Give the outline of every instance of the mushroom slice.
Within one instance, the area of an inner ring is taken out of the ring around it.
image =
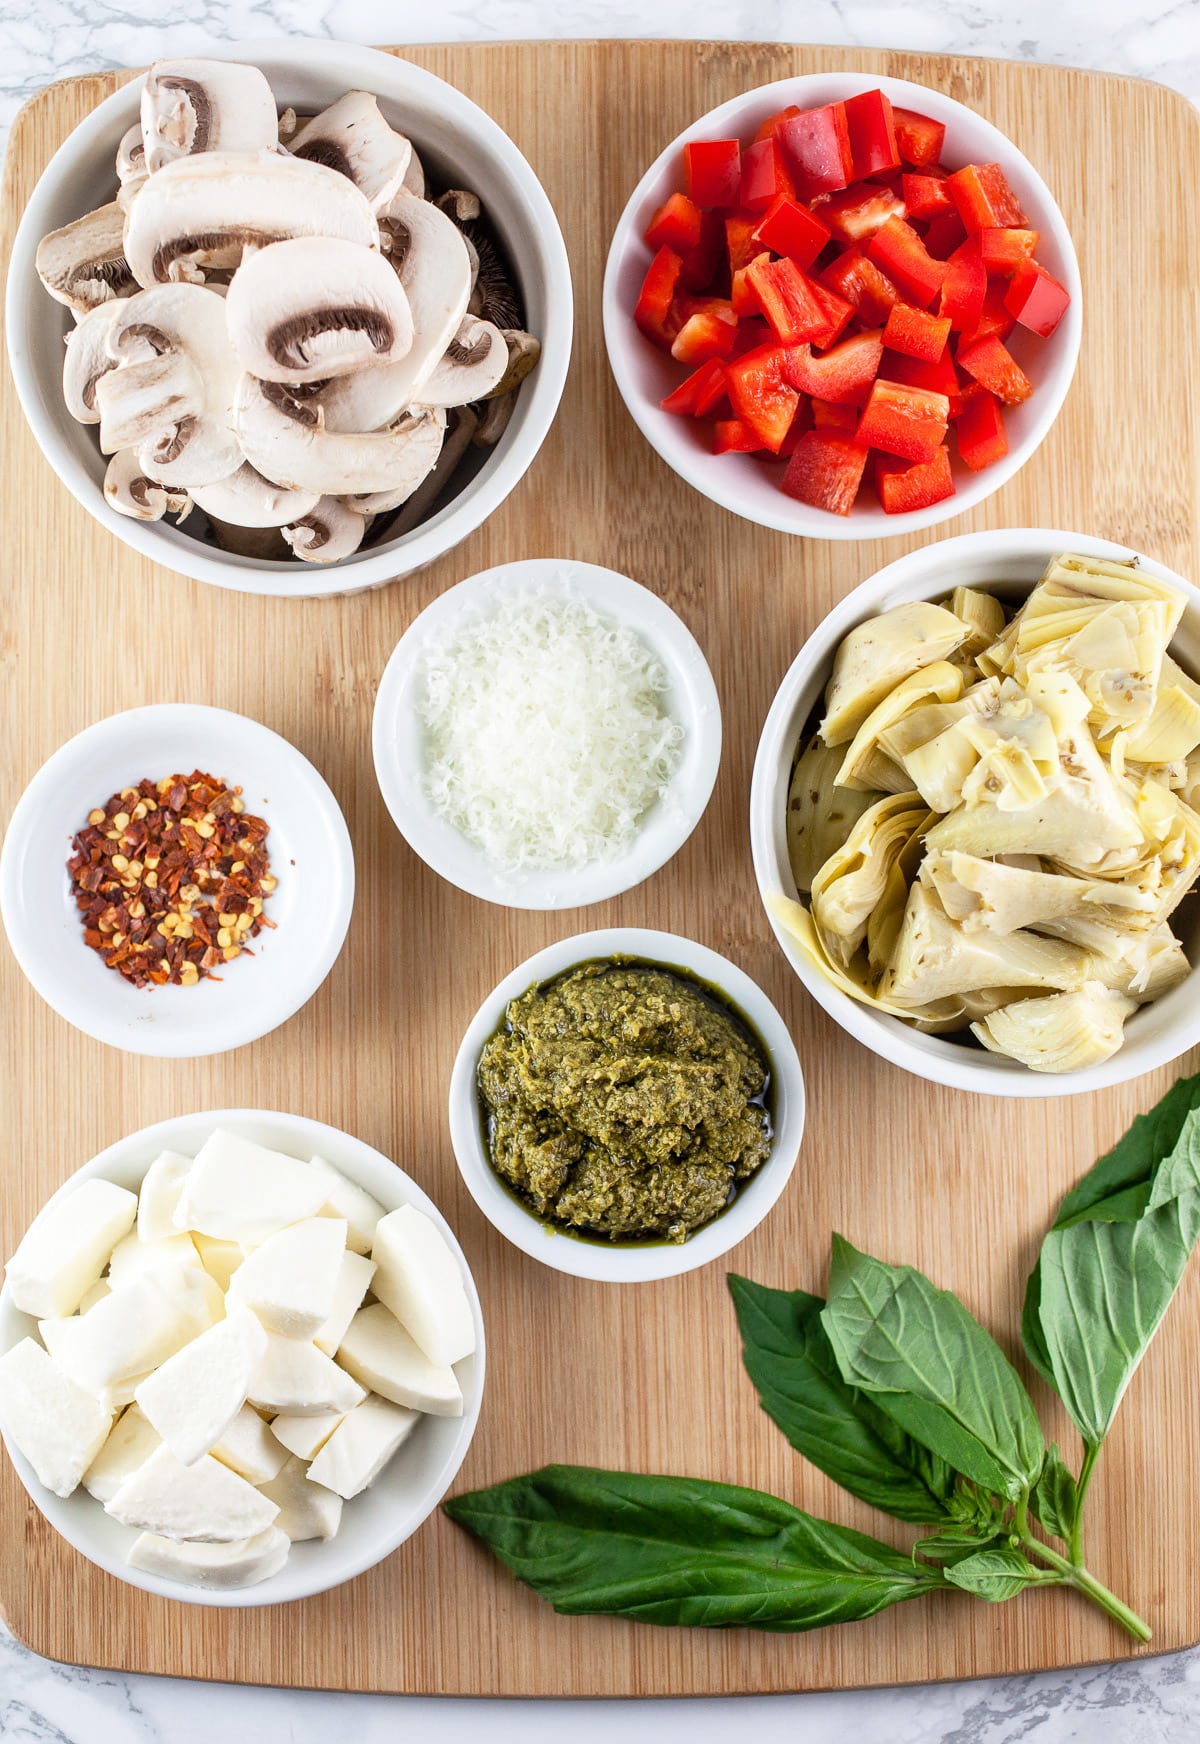
[[[123,188],[131,182],[143,180],[149,173],[140,123],[134,123],[122,137],[117,150],[115,167],[120,184]]]
[[[123,515],[143,521],[158,521],[168,512],[184,517],[191,507],[189,493],[170,488],[146,474],[136,453],[128,448],[114,454],[107,467],[104,482],[104,495],[110,506]]]
[[[336,562],[354,553],[360,546],[369,520],[348,505],[346,499],[334,496],[323,496],[309,514],[281,528],[283,538],[296,556],[306,562],[322,564]]]
[[[414,329],[407,296],[390,263],[379,253],[348,242],[321,237],[304,237],[272,244],[254,252],[234,275],[225,305],[229,334],[244,371],[267,381],[309,383],[400,360],[411,347]]]
[[[520,329],[505,328],[501,330],[508,349],[508,365],[500,381],[487,397],[494,399],[512,394],[530,373],[540,359],[541,343],[532,335]]]
[[[515,409],[516,395],[506,394],[500,397],[492,396],[476,409],[477,423],[472,439],[473,445],[479,447],[493,447],[497,445],[507,428]]]
[[[473,409],[464,406],[456,408],[451,412],[447,430],[432,468],[413,492],[404,500],[399,513],[388,529],[388,537],[398,537],[412,530],[428,516],[446,491],[463,455],[475,436],[478,421]]]
[[[276,152],[210,152],[175,160],[150,177],[130,209],[125,232],[126,256],[135,279],[144,286],[202,276],[206,270],[238,266],[245,246],[261,247],[293,236],[331,237],[377,249],[380,234],[368,202],[353,184],[333,170]]]
[[[204,385],[197,367],[185,353],[169,351],[128,363],[97,378],[95,385],[95,400],[100,412],[100,449],[108,455],[122,448],[137,448],[146,441],[201,415],[204,407]]]
[[[421,399],[423,404],[446,407],[462,405],[486,398],[495,388],[506,372],[509,356],[507,345],[501,331],[488,323],[468,314],[463,320],[440,361],[422,384]]]
[[[298,130],[288,143],[292,155],[330,167],[352,180],[378,212],[401,190],[412,158],[412,146],[404,136],[395,132],[381,115],[375,95],[360,91],[350,91]]]
[[[244,463],[236,472],[215,484],[199,488],[192,493],[194,503],[212,518],[246,528],[281,528],[295,523],[314,509],[320,499],[320,491],[292,490],[278,485],[263,475],[252,464]]]
[[[120,206],[114,201],[43,237],[36,251],[35,266],[44,286],[54,299],[83,313],[108,300],[126,295],[135,288],[135,278],[126,255],[124,235],[125,215]]]
[[[235,401],[235,424],[246,459],[265,476],[294,490],[313,490],[319,495],[357,495],[363,513],[382,512],[382,505],[373,499],[381,493],[393,507],[412,493],[436,459],[444,428],[444,414],[430,410],[415,417],[405,416],[394,426],[375,432],[340,432],[327,429],[320,404],[291,397],[283,384],[265,383],[249,375],[242,377]]]
[[[278,124],[274,99],[268,81],[257,67],[241,63],[196,58],[157,61],[147,72],[141,99],[141,128],[147,169],[153,174],[180,157],[213,151],[234,152],[276,148],[278,141]]]
[[[71,415],[82,424],[100,423],[100,412],[96,404],[95,390],[99,377],[116,368],[117,364],[106,344],[110,326],[128,299],[114,299],[98,305],[81,317],[77,325],[66,337],[63,377],[64,400]]]
[[[426,178],[422,162],[415,149],[412,149],[407,169],[402,182],[402,190],[415,198],[424,198],[426,191]]]

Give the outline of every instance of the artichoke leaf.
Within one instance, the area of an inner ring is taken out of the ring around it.
[[[924,744],[969,715],[986,718],[997,711],[1000,705],[1000,680],[992,678],[974,684],[955,701],[947,703],[927,703],[913,709],[879,734],[880,747],[894,760],[901,764],[910,751]]]
[[[1134,1001],[1098,983],[1089,981],[1081,988],[1044,997],[1025,999],[1003,1006],[984,1019],[971,1023],[972,1034],[990,1051],[1016,1060],[1035,1071],[1053,1073],[1076,1071],[1105,1062],[1121,1047],[1125,1019],[1135,1008]]]
[[[826,956],[809,912],[801,903],[778,892],[770,892],[764,899],[769,914],[793,940],[821,975],[840,991],[859,1002],[883,1013],[918,1025],[954,1029],[963,1027],[964,1011],[959,1000],[932,1001],[926,1006],[899,1006],[882,997],[865,973],[862,958],[857,958],[846,971]]]
[[[1094,919],[1113,911],[1149,917],[1155,906],[1153,897],[1132,886],[1015,867],[964,852],[934,850],[927,853],[921,868],[921,878],[934,888],[948,916],[969,931],[983,930],[1003,934],[1068,917],[1084,914]]]
[[[790,785],[786,818],[789,861],[798,892],[807,893],[818,870],[843,844],[857,820],[881,795],[836,788],[833,780],[842,759],[842,751],[825,746],[814,736],[797,761]]]
[[[912,886],[893,961],[880,986],[881,995],[896,1005],[921,1004],[995,986],[1071,989],[1082,985],[1087,969],[1087,953],[1075,947],[1025,931],[998,936],[981,930],[970,932],[950,920],[933,889],[919,880]]]
[[[869,918],[884,897],[891,870],[931,821],[931,815],[917,794],[910,791],[878,800],[856,821],[842,847],[825,862],[812,881],[811,914],[827,957],[846,968],[867,936]]]
[[[1000,599],[995,595],[960,585],[954,589],[947,603],[948,609],[969,628],[969,634],[956,653],[956,659],[974,661],[975,656],[985,651],[1001,636],[1005,627],[1005,611]]]
[[[1186,759],[1200,743],[1200,703],[1178,684],[1165,682],[1158,689],[1151,712],[1143,721],[1123,735],[1122,755],[1144,763],[1167,764]]]
[[[1047,923],[1040,931],[1082,945],[1089,953],[1091,965],[1088,977],[1140,1004],[1150,1003],[1178,985],[1190,974],[1190,964],[1182,946],[1165,921],[1150,930],[1134,934],[1101,922],[1078,919]]]
[[[879,743],[880,734],[901,721],[905,715],[930,702],[946,704],[958,701],[963,689],[963,674],[948,662],[936,661],[900,681],[874,709],[860,727],[851,742],[835,778],[837,785],[857,790],[870,790],[881,785],[880,781],[870,779],[872,772],[889,773],[895,777],[882,784],[887,792],[911,791],[911,785],[903,771]],[[880,758],[887,768],[878,770]]]
[[[943,661],[958,648],[969,633],[968,627],[943,607],[924,601],[914,601],[891,608],[859,625],[844,638],[837,651],[825,699],[826,713],[819,732],[827,746],[849,743],[865,720],[901,680],[937,661]]]

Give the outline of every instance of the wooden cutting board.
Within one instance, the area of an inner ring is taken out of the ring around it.
[[[143,703],[194,699],[245,711],[286,735],[324,771],[345,809],[358,859],[358,901],[344,955],[308,1008],[272,1036],[216,1061],[156,1062],[116,1054],[67,1027],[28,988],[7,949],[0,951],[1,1101],[10,1135],[0,1229],[5,1254],[51,1190],[86,1158],[143,1123],[207,1106],[281,1107],[337,1124],[395,1158],[433,1194],[462,1238],[483,1298],[491,1355],[482,1422],[459,1483],[472,1488],[556,1459],[692,1474],[763,1487],[870,1532],[891,1529],[793,1454],[760,1411],[742,1369],[721,1263],[675,1281],[619,1288],[569,1279],[522,1255],[491,1230],[461,1187],[446,1132],[445,1089],[458,1038],[479,1001],[514,963],[553,939],[606,922],[667,927],[702,939],[756,975],[790,1021],[808,1078],[810,1123],[792,1183],[765,1225],[728,1257],[735,1268],[769,1284],[823,1290],[830,1229],[955,1289],[1015,1354],[1022,1283],[1061,1193],[1177,1075],[1170,1068],[1103,1096],[1021,1103],[980,1099],[916,1081],[856,1046],[805,997],[772,940],[752,882],[745,813],[756,735],[798,644],[841,594],[919,540],[818,545],[759,530],[702,501],[649,450],[621,404],[604,362],[599,295],[608,237],[643,167],[690,119],[748,87],[792,74],[850,68],[917,80],[978,108],[1028,152],[1062,205],[1079,247],[1087,307],[1079,375],[1055,430],[1031,463],[987,504],[939,533],[1026,523],[1110,536],[1197,577],[1197,263],[1200,258],[1198,115],[1182,97],[1150,84],[1052,67],[771,45],[611,42],[418,48],[410,58],[463,88],[510,132],[544,181],[566,233],[577,294],[576,356],[559,419],[531,473],[485,527],[422,576],[361,597],[290,603],[230,595],[152,568],[97,526],[57,482],[26,429],[5,371],[1,429],[0,818],[54,747],[102,714]],[[724,767],[707,816],[678,858],[639,889],[588,913],[530,916],[476,903],[438,880],[408,851],[387,817],[372,774],[369,728],[376,681],[398,636],[438,591],[491,563],[548,554],[577,556],[624,570],[659,591],[691,626],[710,658],[725,711]],[[494,1695],[651,1695],[803,1690],[1003,1673],[1112,1658],[1131,1644],[1086,1604],[1056,1591],[997,1606],[947,1596],[910,1604],[865,1623],[794,1637],[676,1631],[556,1616],[439,1514],[371,1574],[302,1605],[224,1612],[150,1598],[105,1576],[53,1535],[0,1457],[0,1598],[14,1632],[44,1655],[105,1667],[303,1686]],[[1200,1421],[1200,1268],[1194,1267],[1119,1416],[1089,1502],[1091,1566],[1154,1624],[1153,1652],[1200,1640],[1200,1497],[1193,1452]],[[5,166],[5,239],[49,153],[122,76],[112,73],[51,86],[20,113]],[[1036,1381],[1049,1430],[1073,1446],[1066,1419]]]

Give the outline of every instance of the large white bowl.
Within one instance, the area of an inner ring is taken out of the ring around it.
[[[508,430],[462,489],[415,530],[328,566],[248,559],[203,543],[183,526],[135,521],[110,509],[101,492],[105,466],[92,429],[74,421],[61,395],[63,336],[72,324],[70,312],[47,296],[33,262],[39,238],[113,197],[116,144],[138,115],[141,78],[131,81],[98,106],[55,153],[29,200],[14,241],[8,279],[6,318],[10,360],[18,394],[34,434],[55,472],[88,511],[133,549],[177,572],[227,588],[282,597],[323,596],[378,586],[430,563],[464,539],[494,511],[522,478],[549,431],[565,384],[573,325],[572,288],[565,245],[551,204],[528,162],[495,121],[454,87],[415,65],[379,51],[326,40],[293,37],[228,45],[205,51],[215,58],[252,62],[264,71],[279,103],[312,113],[355,87],[377,94],[386,119],[410,136],[438,184],[466,186],[477,192],[507,251],[524,298],[527,327],[542,342],[542,359],[521,388]]]
[[[172,1059],[223,1053],[263,1036],[295,1013],[324,981],[342,948],[353,907],[355,880],[351,840],[335,796],[313,765],[291,743],[258,722],[225,710],[187,703],[141,707],[98,721],[60,747],[33,777],[13,812],[0,854],[0,911],[13,953],[33,987],[56,1012],[88,1035],[127,1052]],[[197,767],[242,788],[247,810],[268,822],[267,850],[278,884],[264,908],[274,927],[261,930],[249,955],[226,966],[220,980],[202,979],[196,986],[135,987],[86,945],[67,867],[73,835],[84,826],[89,810],[142,778],[189,772]]]
[[[642,928],[609,928],[571,936],[535,954],[507,975],[483,1003],[464,1035],[452,1073],[449,1096],[451,1138],[461,1174],[474,1200],[495,1228],[523,1252],[555,1269],[585,1279],[623,1283],[654,1281],[691,1271],[726,1253],[762,1222],[787,1186],[800,1146],[805,1121],[805,1090],[799,1058],[785,1022],[767,996],[743,970],[711,949],[679,935]],[[584,963],[616,956],[684,970],[720,993],[746,1019],[764,1047],[770,1065],[774,1132],[769,1156],[724,1212],[679,1244],[622,1245],[574,1237],[543,1222],[501,1183],[488,1158],[476,1072],[483,1045],[503,1024],[508,1003],[531,988]]]
[[[478,898],[513,908],[552,910],[584,906],[613,897],[643,881],[679,850],[703,815],[718,773],[722,739],[720,705],[711,673],[701,649],[682,620],[655,593],[615,571],[565,558],[510,562],[466,579],[440,596],[418,616],[393,651],[380,683],[373,720],[373,752],[378,783],[395,825],[416,853],[440,876]],[[662,798],[654,804],[625,854],[578,868],[509,873],[496,867],[473,842],[433,809],[426,790],[423,732],[417,709],[426,649],[443,645],[471,621],[509,598],[530,592],[584,601],[600,614],[637,632],[661,661],[668,678],[664,707],[686,730],[679,768]]]
[[[825,541],[883,538],[919,531],[968,511],[991,495],[1023,466],[1047,435],[1064,401],[1075,370],[1082,327],[1082,300],[1078,263],[1066,222],[1045,182],[1018,148],[985,118],[942,93],[907,81],[864,74],[826,73],[779,81],[747,92],[700,117],[660,154],[636,187],[619,220],[609,252],[603,295],[604,329],[610,364],[624,401],[643,434],[669,466],[706,497],[758,525]],[[665,413],[660,402],[684,377],[683,367],[643,337],[632,320],[635,301],[651,256],[643,234],[656,208],[683,183],[683,146],[705,138],[751,138],[764,119],[788,105],[817,107],[880,87],[895,105],[920,111],[947,125],[945,163],[954,169],[970,162],[999,162],[1033,227],[1041,233],[1037,258],[1070,292],[1071,304],[1054,334],[1046,341],[1017,327],[1009,344],[1035,388],[1024,405],[1004,409],[1010,454],[982,472],[973,473],[952,456],[956,495],[925,510],[888,516],[868,495],[844,517],[795,501],[780,490],[782,467],[739,454],[714,455],[709,450],[710,422]]]
[[[809,993],[848,1034],[885,1059],[921,1077],[956,1088],[1002,1097],[1058,1097],[1101,1090],[1162,1066],[1200,1042],[1200,1007],[1194,975],[1166,996],[1138,1010],[1127,1022],[1123,1047],[1106,1063],[1072,1073],[1040,1074],[1011,1059],[946,1037],[927,1035],[846,995],[821,974],[772,914],[770,900],[775,894],[797,899],[787,850],[786,803],[798,741],[820,700],[840,641],[857,624],[903,602],[944,599],[958,584],[1000,593],[1014,603],[1028,593],[1054,555],[1070,552],[1120,560],[1135,555],[1127,548],[1083,534],[1021,529],[968,534],[926,546],[885,567],[848,595],[820,624],[801,649],[780,685],[762,732],[754,766],[750,805],[751,846],[759,889],[779,944]],[[1200,672],[1200,589],[1150,558],[1138,557],[1146,572],[1179,588],[1188,602],[1172,647],[1192,672]],[[1191,903],[1172,919],[1194,968],[1200,961],[1200,914]]]
[[[339,1585],[383,1560],[416,1531],[446,1493],[465,1457],[478,1420],[485,1370],[484,1329],[478,1296],[465,1256],[439,1209],[415,1181],[384,1156],[350,1134],[294,1114],[241,1110],[226,1110],[177,1116],[128,1135],[90,1160],[63,1185],[50,1202],[62,1197],[88,1178],[103,1178],[136,1192],[151,1162],[165,1148],[192,1155],[217,1125],[306,1161],[317,1153],[390,1209],[410,1203],[433,1220],[459,1262],[475,1325],[477,1351],[454,1368],[465,1398],[462,1418],[426,1417],[371,1487],[344,1505],[340,1530],[332,1540],[295,1543],[283,1570],[257,1585],[234,1591],[213,1591],[187,1586],[128,1567],[125,1558],[138,1533],[112,1519],[83,1487],[64,1500],[43,1487],[24,1456],[5,1438],[6,1449],[31,1499],[54,1528],[82,1555],[120,1580],[154,1594],[189,1603],[237,1608],[274,1604],[306,1597]],[[0,1354],[36,1331],[36,1322],[14,1308],[7,1286],[0,1290]]]

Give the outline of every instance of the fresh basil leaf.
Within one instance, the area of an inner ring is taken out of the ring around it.
[[[950,1583],[990,1602],[1002,1602],[1015,1596],[1030,1585],[1045,1581],[1047,1575],[1032,1564],[1016,1548],[991,1548],[946,1567],[945,1576]]]
[[[994,1522],[990,1529],[979,1523],[974,1529],[951,1528],[931,1534],[917,1541],[912,1548],[912,1554],[948,1567],[979,1553],[985,1549],[1007,1546],[1011,1540],[1011,1529]]]
[[[745,1366],[758,1392],[761,1405],[796,1450],[853,1495],[899,1520],[932,1525],[955,1517],[956,1475],[944,1462],[906,1434],[868,1395],[844,1382],[820,1319],[823,1300],[806,1292],[771,1289],[731,1273],[728,1282],[737,1313]]]
[[[1057,1444],[1052,1444],[1047,1453],[1040,1476],[1031,1497],[1031,1508],[1035,1516],[1047,1531],[1065,1542],[1069,1541],[1077,1519],[1079,1506],[1075,1478],[1063,1461]]]
[[[446,1502],[447,1514],[482,1540],[510,1570],[564,1614],[616,1614],[646,1623],[711,1627],[748,1626],[774,1632],[795,1632],[863,1618],[945,1584],[941,1572],[856,1531],[808,1515],[782,1501],[755,1491],[696,1479],[641,1475],[558,1464]]]
[[[828,1300],[821,1317],[844,1381],[867,1391],[904,1430],[982,1488],[1015,1501],[1027,1493],[1041,1469],[1045,1446],[1039,1421],[1021,1381],[999,1347],[952,1293],[938,1290],[913,1267],[893,1267],[860,1252],[835,1233]]]

